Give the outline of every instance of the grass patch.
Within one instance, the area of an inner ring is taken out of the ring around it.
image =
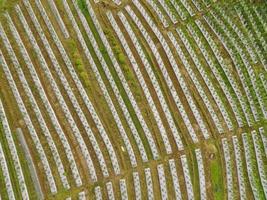
[[[212,157],[210,157],[209,163],[210,169],[212,189],[213,196],[214,200],[220,200],[224,199],[224,182],[223,178],[224,176],[222,167],[223,165],[219,156],[220,152],[219,152],[214,144],[210,144],[207,146],[207,150],[211,153]]]
[[[88,15],[89,14],[88,11],[87,7],[86,2],[85,0],[77,0],[77,2],[78,6],[84,15]]]
[[[222,187],[223,183],[222,176],[222,172],[220,164],[217,159],[213,161],[212,161],[210,166],[211,170],[211,178],[213,187],[214,199],[218,199],[219,200],[223,199],[223,191]]]

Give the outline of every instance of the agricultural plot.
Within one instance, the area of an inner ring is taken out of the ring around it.
[[[56,199],[60,200],[113,199],[179,199],[211,199],[220,200],[251,199],[260,200],[267,199],[267,16],[267,1],[233,0],[229,1],[211,0],[9,0],[0,0],[0,187],[0,199]]]

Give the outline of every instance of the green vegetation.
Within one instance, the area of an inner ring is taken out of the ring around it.
[[[17,151],[20,161],[23,172],[27,187],[29,193],[30,199],[35,199],[37,198],[37,194],[35,190],[34,185],[32,183],[31,174],[28,164],[21,146],[17,145]],[[19,143],[19,142],[16,137],[14,137],[17,134],[13,134],[14,141],[16,145],[17,144]]]
[[[200,199],[200,187],[199,176],[198,165],[195,153],[195,149],[194,148],[190,148],[190,151],[188,155],[187,156],[188,167],[189,169],[191,179],[193,187],[194,197],[196,199]]]
[[[4,135],[5,135],[4,131],[3,130],[2,124],[0,122],[0,141],[5,157],[9,172],[10,177],[13,187],[15,197],[19,199],[20,198],[20,191],[17,177],[16,173],[15,168],[12,157],[11,156],[11,152],[9,150],[8,144],[6,139]],[[4,188],[6,188],[5,186]]]
[[[80,9],[84,15],[88,15],[89,14],[88,11],[87,7],[86,2],[85,0],[77,0],[78,5]]]
[[[128,83],[131,88],[137,102],[141,102],[141,91],[134,74],[129,66],[126,61],[127,60],[117,40],[114,36],[110,31],[106,29],[104,32],[110,44],[117,59]],[[137,116],[133,113],[135,113],[129,100],[126,93],[121,85],[120,81],[117,77],[117,76],[114,71],[114,78],[119,88],[125,103],[134,122],[138,131],[138,132],[142,132],[142,128],[138,121]],[[152,153],[151,153],[149,145],[144,135],[140,133],[140,135],[149,158],[152,157]],[[108,54],[105,55],[102,56],[110,61]]]
[[[177,109],[172,94],[166,83],[155,56],[139,29],[130,19],[129,15],[124,11],[150,65],[172,116],[175,124],[183,141],[184,151],[177,150],[168,117],[164,116],[165,108],[161,106],[153,85],[145,69],[134,46],[130,45],[149,90],[153,99],[157,99],[155,103],[173,149],[173,154],[166,155],[156,119],[144,95],[135,73],[120,41],[107,19],[105,14],[107,10],[117,13],[121,8],[105,0],[97,4],[92,3],[93,9],[97,10],[96,14],[114,54],[114,57],[110,57],[88,11],[86,0],[76,0],[78,6],[86,19],[97,45],[93,46],[71,2],[68,0],[74,16],[95,65],[96,69],[91,67],[92,61],[86,57],[67,16],[64,16],[64,8],[58,9],[70,34],[70,39],[63,38],[59,28],[57,20],[46,1],[42,1],[49,17],[52,22],[81,81],[109,137],[118,157],[121,170],[120,176],[116,176],[113,171],[107,150],[91,114],[85,111],[86,119],[92,128],[111,176],[105,179],[101,174],[101,169],[96,168],[96,172],[99,179],[93,183],[88,178],[86,162],[74,135],[67,130],[66,135],[84,183],[81,187],[77,187],[68,162],[56,130],[53,126],[30,75],[23,71],[28,82],[46,123],[55,140],[55,144],[61,156],[71,188],[67,191],[63,187],[51,151],[34,112],[30,110],[31,103],[26,96],[11,59],[4,47],[3,53],[14,76],[15,81],[44,149],[58,188],[58,194],[50,194],[47,182],[40,160],[31,139],[27,140],[41,183],[46,199],[64,199],[68,197],[76,198],[79,192],[84,191],[93,199],[95,186],[101,186],[104,198],[107,194],[105,189],[107,180],[113,182],[115,197],[119,196],[119,179],[124,178],[127,182],[129,199],[134,195],[135,191],[128,187],[133,183],[132,171],[139,171],[143,198],[147,196],[145,180],[143,170],[147,167],[151,169],[156,198],[160,195],[158,175],[156,170],[157,164],[164,164],[168,196],[174,199],[174,190],[169,171],[168,161],[173,158],[179,160],[181,154],[186,155],[195,198],[199,200],[201,187],[197,162],[194,149],[200,148],[202,153],[205,172],[208,199],[222,200],[227,199],[227,170],[221,145],[221,137],[227,137],[231,154],[231,163],[233,179],[234,199],[237,198],[239,190],[234,151],[231,140],[233,135],[237,135],[240,144],[245,186],[248,199],[252,199],[253,194],[249,180],[242,140],[240,136],[241,132],[248,132],[248,148],[251,154],[253,185],[255,185],[260,199],[264,199],[264,192],[259,173],[253,142],[250,135],[251,131],[263,126],[267,135],[267,122],[262,113],[256,91],[262,96],[264,106],[267,102],[267,95],[263,84],[259,77],[262,74],[267,77],[260,59],[256,58],[257,62],[251,64],[256,75],[254,86],[237,47],[242,47],[245,57],[249,57],[246,47],[235,32],[229,27],[230,35],[225,32],[220,23],[215,23],[215,29],[227,40],[224,44],[204,20],[202,15],[209,16],[208,10],[224,9],[229,12],[225,6],[234,5],[232,1],[223,0],[222,3],[204,0],[212,5],[207,8],[203,6],[203,11],[197,11],[191,2],[189,3],[197,13],[192,18],[181,2],[177,2],[187,19],[183,21],[169,0],[164,0],[178,20],[178,24],[171,24],[169,17],[165,18],[170,22],[170,27],[165,30],[151,7],[146,2],[142,2],[145,9],[162,32],[167,42],[170,46],[193,101],[198,109],[211,136],[209,140],[204,140],[195,117],[191,115],[193,110],[188,97],[179,90],[181,82],[177,79],[162,45],[134,6],[133,9],[156,45],[163,60],[163,64],[168,72],[190,121],[199,139],[199,143],[193,144],[183,121],[182,108]],[[222,124],[224,130],[222,134],[218,134],[214,130],[216,125],[206,112],[209,107],[202,102],[200,93],[191,80],[188,72],[184,67],[170,40],[167,35],[168,30],[173,32],[195,74]],[[233,130],[227,129],[224,117],[204,79],[194,63],[189,52],[175,31],[176,27],[182,28],[189,42],[199,58],[200,62],[223,103],[233,123]],[[116,60],[151,132],[158,148],[160,156],[159,160],[154,160],[146,136],[115,67],[112,59]],[[128,136],[137,160],[137,167],[132,168],[123,141],[119,134],[120,126],[116,126],[116,121],[99,83],[99,75],[103,82]],[[14,164],[7,141],[0,122],[0,140],[7,162],[16,199],[22,199]],[[117,88],[119,95],[124,103],[144,145],[148,158],[148,162],[141,161],[135,139],[131,132],[131,128],[127,122],[128,118],[124,116],[117,97]],[[12,134],[14,139],[28,190],[31,199],[37,199],[32,182],[28,164],[16,134]],[[248,19],[248,29],[252,29],[252,34],[247,36],[244,30],[244,36],[257,46],[261,46],[260,34],[264,41],[265,31],[265,24],[256,14],[252,14],[256,25],[254,29]],[[94,163],[98,162],[90,141],[80,119],[66,94],[62,93],[85,142]],[[16,12],[11,9],[19,0],[0,0],[0,18],[5,27],[10,31],[6,25],[3,13],[9,10],[17,30],[22,30],[20,20],[16,18]],[[244,106],[250,108],[250,102],[246,95],[245,86],[252,95],[252,101],[256,106],[256,110],[260,115],[260,121],[252,120],[251,126],[247,125],[245,115],[246,110],[251,115],[251,109],[244,110],[241,103],[244,97]],[[71,77],[65,66],[61,56],[53,41],[41,16],[37,16],[44,31],[58,60],[67,79]],[[32,30],[40,46],[41,50],[48,62],[52,75],[63,92],[62,83],[54,70],[36,31]],[[69,128],[66,117],[62,115],[61,105],[53,104],[52,106],[64,132]],[[32,53],[31,57],[46,93],[52,91],[51,85],[44,82],[47,78],[38,73],[44,70],[38,70],[38,64],[37,54]],[[176,164],[183,197],[187,195],[180,160]],[[24,71],[26,68],[15,39],[11,34],[8,38],[16,53]],[[3,173],[0,165],[0,177],[1,199],[8,199]],[[186,29],[186,24],[192,24],[203,45],[198,45],[198,40],[194,40],[191,35]],[[195,19],[199,19],[210,34],[210,38],[206,38],[195,24]],[[0,76],[4,84],[0,85],[0,90],[7,91],[9,87],[0,65]],[[11,124],[13,128],[19,126],[23,129],[26,127],[22,117],[16,117],[13,112],[13,116],[19,123]],[[235,106],[245,125],[239,128],[234,112]],[[27,44],[28,36],[20,34],[28,52],[31,54],[32,46]],[[229,78],[229,73],[240,91],[242,97],[238,97]],[[74,91],[81,109],[86,108],[80,94]],[[24,6],[21,2],[22,10],[32,29],[33,25]],[[234,18],[238,28],[243,32],[242,24],[236,15],[228,15]],[[102,65],[95,50],[99,50],[107,65]],[[54,93],[46,95],[51,104],[56,101]],[[215,75],[218,74],[228,91],[224,91]],[[118,23],[128,41],[129,35],[120,23]],[[245,85],[241,84],[240,77],[237,69],[242,72]],[[259,34],[255,34],[255,40],[248,37],[253,35],[258,25]],[[213,64],[217,71],[213,73],[209,64],[209,60]],[[211,39],[218,50],[213,52],[213,45],[209,45]],[[32,5],[35,12],[40,14],[33,0]],[[109,78],[116,84],[116,89],[112,88]],[[266,167],[267,159],[264,155],[262,164]],[[265,152],[261,141],[260,149],[263,156]],[[219,53],[225,65],[215,56]],[[167,16],[161,5],[157,2],[163,14]],[[207,55],[201,53],[202,48],[206,50]],[[228,94],[233,98],[233,104],[228,98]],[[59,8],[62,0],[56,0]],[[264,53],[264,48],[260,47],[258,51]],[[229,24],[223,19],[228,31]],[[69,83],[71,87],[74,83],[72,78]],[[236,41],[228,39],[233,35]],[[101,75],[94,74],[95,70]],[[110,73],[106,73],[107,68]]]
[[[247,136],[248,142],[248,147],[251,156],[252,170],[252,176],[253,178],[252,183],[253,181],[255,185],[260,198],[258,199],[265,199],[265,197],[262,184],[261,185],[260,175],[258,169],[257,160],[256,155],[254,151],[254,144],[252,140],[251,135],[248,134]]]
[[[133,108],[121,83],[115,70],[112,66],[113,66],[112,62],[102,41],[98,33],[88,12],[86,4],[84,0],[78,0],[79,7],[85,16],[87,20],[89,26],[93,34],[95,39],[99,46],[99,49],[103,56],[108,66],[116,84],[127,107],[131,116],[132,116],[134,124],[136,125],[138,132],[142,132],[141,126],[133,110]],[[126,79],[133,90],[135,96],[137,101],[141,98],[141,93],[138,85],[130,68],[126,63],[126,58],[122,52],[118,43],[113,35],[108,31],[104,30],[104,34],[105,33],[113,49],[113,47],[117,48],[117,51],[114,51],[117,59],[124,73]],[[85,41],[95,63],[98,68],[100,74],[104,81],[107,81],[105,73],[102,67],[97,66],[101,66],[100,62],[97,57],[96,53],[85,33],[84,37]],[[147,153],[149,158],[151,158],[152,154],[150,150],[149,146],[144,135],[142,133],[140,136],[144,144]],[[74,58],[74,54],[73,52],[76,47],[74,49],[74,41],[70,41],[68,45],[72,52],[71,54]],[[87,79],[86,75],[81,71],[79,74],[84,83]],[[81,65],[77,68],[81,69]],[[111,88],[107,87],[108,91]],[[108,37],[111,36],[111,38]]]
[[[223,178],[221,166],[217,159],[211,162],[211,167],[210,165],[211,171],[211,178],[213,187],[214,197],[215,200],[219,200],[223,199],[224,194],[223,187]]]
[[[125,64],[126,60],[126,59],[123,53],[119,53],[118,55],[118,59],[121,64]]]
[[[122,85],[115,70],[112,66],[114,66],[109,56],[92,20],[89,14],[84,0],[78,0],[79,9],[80,8],[84,14],[87,20],[89,26],[93,34],[95,39],[99,46],[99,48],[108,66],[116,84],[127,107],[129,112],[132,117],[138,131],[138,132],[142,132],[141,126],[138,121],[132,106]],[[132,89],[133,94],[136,98],[137,102],[141,100],[141,91],[139,86],[132,71],[126,62],[126,58],[120,47],[117,40],[111,32],[110,30],[104,30],[104,34],[106,35],[109,42],[121,67],[127,81]],[[85,36],[85,40],[95,62],[97,66],[101,65],[88,38]],[[150,147],[149,149],[148,144],[143,134],[139,135],[143,141],[149,157],[151,156]],[[105,73],[100,66],[98,69],[102,77],[106,77]]]
[[[77,48],[74,40],[73,39],[69,39],[67,42],[67,45],[71,56],[73,61],[74,61],[74,66],[78,73],[85,87],[87,88],[90,84],[89,78],[85,68],[84,64]]]
[[[0,13],[3,13],[4,10],[9,10],[14,7],[14,5],[19,1],[17,0],[0,0]]]
[[[4,180],[3,172],[2,171],[0,167],[0,180],[1,194],[1,198],[4,199],[8,199],[8,196]]]
[[[223,168],[223,164],[220,157],[220,153],[224,154],[222,152],[218,152],[215,145],[211,143],[209,143],[207,147],[208,151],[209,152],[210,152],[209,158],[209,162],[211,178],[212,187],[213,197],[216,200],[220,200],[224,199],[224,192],[225,194],[224,187],[224,179]]]
[[[4,180],[3,172],[1,166],[0,167],[0,183],[1,191],[2,199],[8,199],[8,196]],[[2,126],[0,122],[0,136],[3,136],[4,134],[2,131]],[[1,145],[2,145],[2,144],[0,141]],[[2,147],[3,149],[3,146]]]
[[[127,60],[125,55],[122,50],[118,42],[111,32],[112,31],[106,30],[104,30],[104,32],[108,40],[109,41],[115,55],[118,59],[118,61],[125,75],[126,79],[133,88],[134,86],[134,92],[138,92],[138,88],[137,90],[138,85],[130,68],[127,64],[126,60]]]

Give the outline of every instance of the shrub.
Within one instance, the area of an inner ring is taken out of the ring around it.
[[[126,60],[126,59],[123,53],[119,53],[118,55],[118,59],[121,64],[125,64]]]

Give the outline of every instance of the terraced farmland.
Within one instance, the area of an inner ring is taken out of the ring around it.
[[[267,2],[262,0],[97,0],[0,0],[0,187],[0,199],[55,199],[60,200],[111,199],[152,199],[251,200],[263,200],[267,198]]]

